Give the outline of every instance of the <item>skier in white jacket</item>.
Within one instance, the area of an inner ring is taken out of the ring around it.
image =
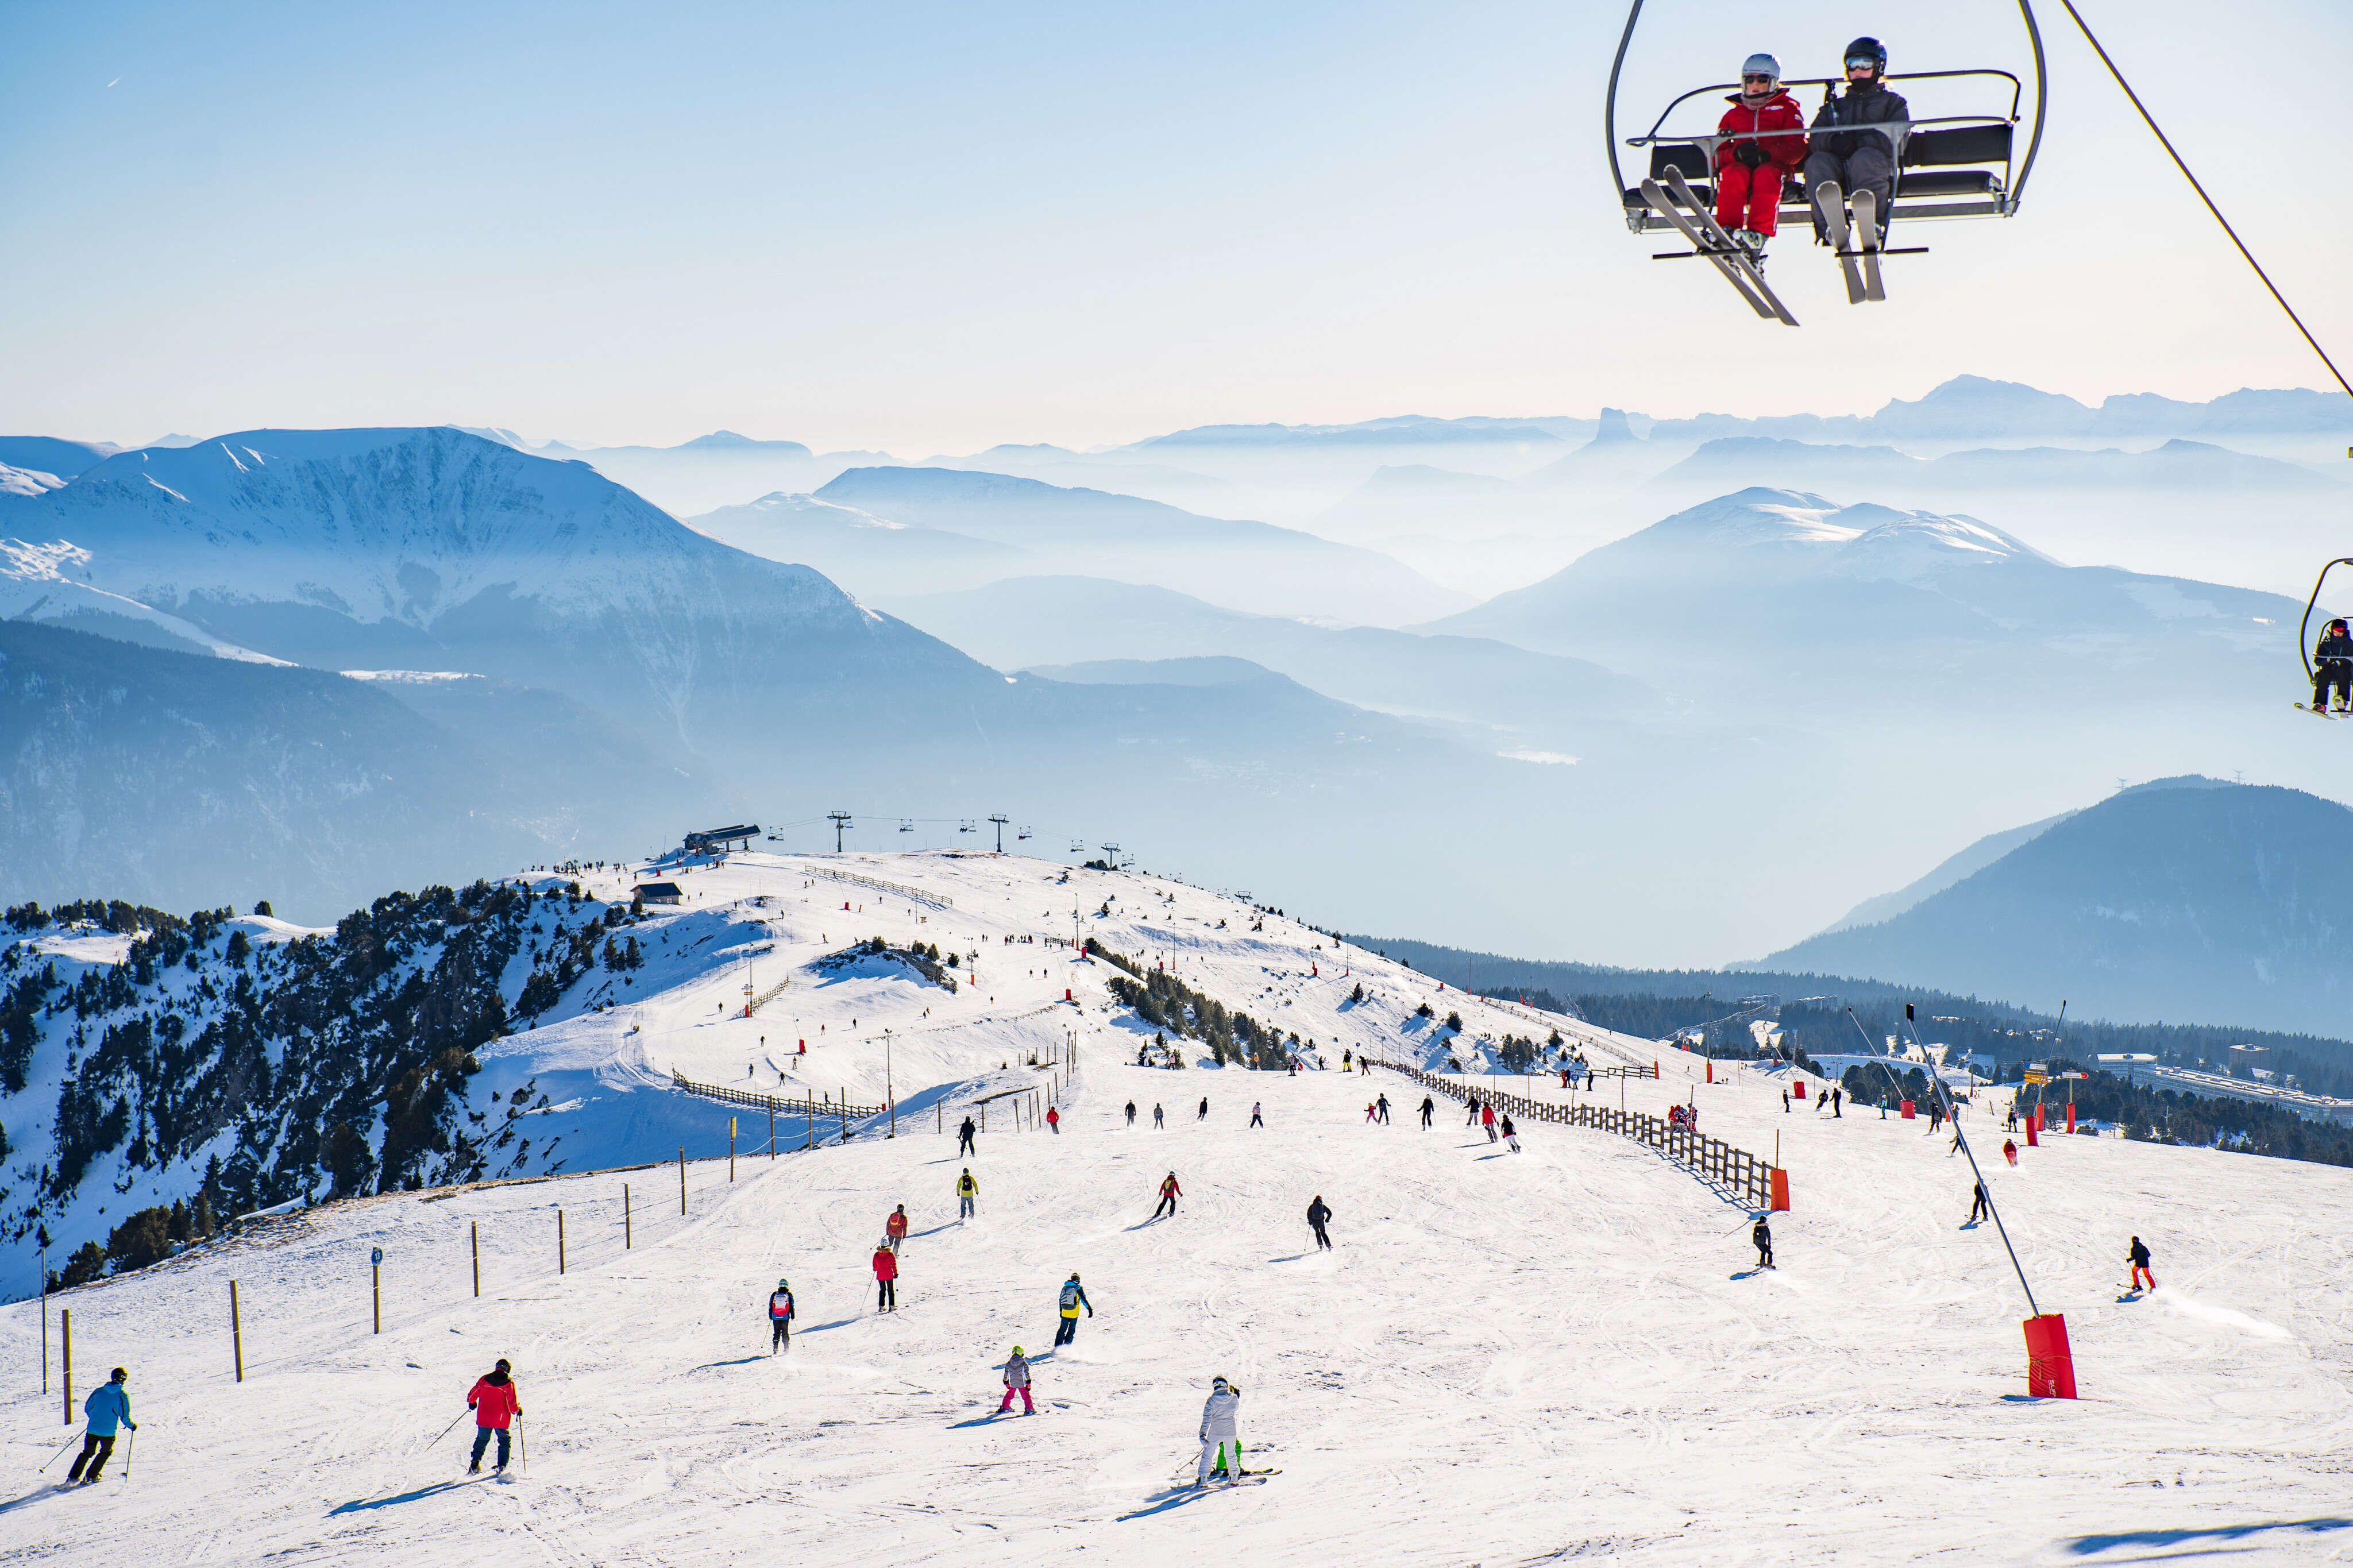
[[[1214,1469],[1225,1468],[1229,1482],[1238,1481],[1243,1475],[1242,1450],[1238,1433],[1238,1415],[1240,1391],[1221,1375],[1214,1379],[1212,1391],[1204,1405],[1199,1432],[1201,1447],[1195,1487],[1206,1487]]]

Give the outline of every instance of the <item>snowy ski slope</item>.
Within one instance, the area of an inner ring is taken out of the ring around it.
[[[1072,901],[1114,952],[1166,958],[1189,983],[1308,1038],[1427,1054],[1415,976],[1195,889],[1009,858],[898,858],[849,870],[923,888],[953,906],[875,898],[847,931],[831,923],[872,891],[807,875],[813,862],[748,858],[688,877],[681,923],[723,908],[771,931],[778,963],[872,932],[981,952],[981,986],[956,994],[896,976],[795,982],[753,1020],[718,1020],[743,985],[740,959],[666,985],[657,998],[522,1037],[596,1073],[776,1076],[743,1046],[823,1024],[796,1077],[864,1099],[881,1086],[878,1020],[893,1028],[891,1070],[902,1106],[950,1076],[974,1089],[1055,1080],[1007,1051],[1081,1037],[1060,1135],[992,1120],[973,1160],[903,1109],[898,1136],[761,1158],[695,1160],[681,1217],[677,1166],[344,1203],[289,1215],[229,1244],[52,1300],[73,1310],[77,1389],[127,1363],[140,1432],[127,1478],[58,1495],[31,1472],[71,1432],[41,1388],[37,1306],[0,1308],[0,1394],[14,1481],[0,1489],[0,1552],[14,1563],[110,1563],[143,1546],[192,1563],[1024,1563],[1067,1561],[1440,1563],[2123,1563],[2222,1552],[2260,1563],[2353,1556],[2346,1469],[2350,1171],[2096,1138],[2054,1139],[1989,1176],[2043,1308],[2067,1313],[2084,1399],[2027,1401],[2019,1288],[1992,1228],[1964,1229],[1966,1167],[1921,1121],[1782,1112],[1779,1076],[1743,1068],[1709,1085],[1672,1054],[1662,1079],[1604,1086],[1637,1110],[1694,1102],[1706,1130],[1788,1166],[1796,1208],[1775,1218],[1780,1268],[1755,1273],[1746,1213],[1635,1143],[1542,1124],[1504,1153],[1441,1098],[1430,1131],[1403,1077],[1136,1068],[1132,1022],[1103,1010],[1102,967],[1005,932],[1070,935]],[[516,1363],[530,1471],[510,1482],[461,1481],[464,1391],[500,1355]],[[1199,1405],[1214,1373],[1241,1384],[1244,1441],[1282,1476],[1240,1491],[1187,1492]],[[896,1315],[874,1315],[868,1258],[893,1203],[913,1215]],[[1039,1415],[996,1417],[997,1365],[1018,1342],[1035,1361]],[[799,1293],[800,1331],[788,1353],[768,1357],[762,1302],[781,1274]],[[1098,1311],[1053,1352],[1055,1288],[1077,1268]],[[2120,1302],[2126,1237],[2149,1242],[2162,1289]],[[1314,1251],[1302,1212],[1319,1193],[1334,1208],[1334,1253]],[[239,1282],[247,1380],[231,1381],[228,1280]],[[959,1225],[950,1186],[966,1163],[982,1186],[978,1216]],[[1175,1218],[1148,1221],[1158,1180],[1173,1168],[1187,1194]],[[384,1248],[384,1333],[370,1334],[369,1248]],[[1395,1121],[1368,1126],[1365,1103],[1383,1092]],[[471,1296],[471,1231],[481,1237],[481,1299]]]

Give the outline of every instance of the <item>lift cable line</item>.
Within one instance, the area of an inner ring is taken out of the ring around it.
[[[2060,1],[2154,136],[2213,217],[2315,353],[2348,396],[2353,396],[2353,386],[2242,239],[2154,118],[2126,77],[2085,22],[2073,0]]]

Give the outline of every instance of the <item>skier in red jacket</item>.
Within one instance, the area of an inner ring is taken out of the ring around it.
[[[491,1372],[477,1381],[467,1399],[477,1416],[478,1428],[468,1474],[480,1474],[484,1453],[495,1432],[497,1442],[496,1471],[502,1473],[509,1462],[511,1421],[522,1415],[517,1388],[510,1374],[510,1363],[501,1358]]]
[[[1781,87],[1778,61],[1768,53],[1749,56],[1742,69],[1742,92],[1729,97],[1730,107],[1720,121],[1716,158],[1716,221],[1752,250],[1758,250],[1778,230],[1778,209],[1785,179],[1803,164],[1809,149],[1803,110]]]
[[[898,1257],[886,1246],[878,1246],[873,1257],[871,1265],[878,1282],[878,1311],[895,1311],[895,1282],[898,1273]]]

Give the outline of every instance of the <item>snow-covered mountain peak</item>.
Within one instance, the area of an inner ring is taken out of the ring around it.
[[[808,569],[755,561],[701,536],[581,462],[542,458],[454,427],[242,432],[179,449],[147,449],[111,457],[39,501],[44,531],[86,550],[91,579],[167,610],[195,596],[243,602],[286,601],[326,607],[363,623],[397,619],[422,626],[489,591],[535,600],[559,611],[661,601],[713,572],[750,573],[784,579],[800,598],[847,608],[840,592]]]

